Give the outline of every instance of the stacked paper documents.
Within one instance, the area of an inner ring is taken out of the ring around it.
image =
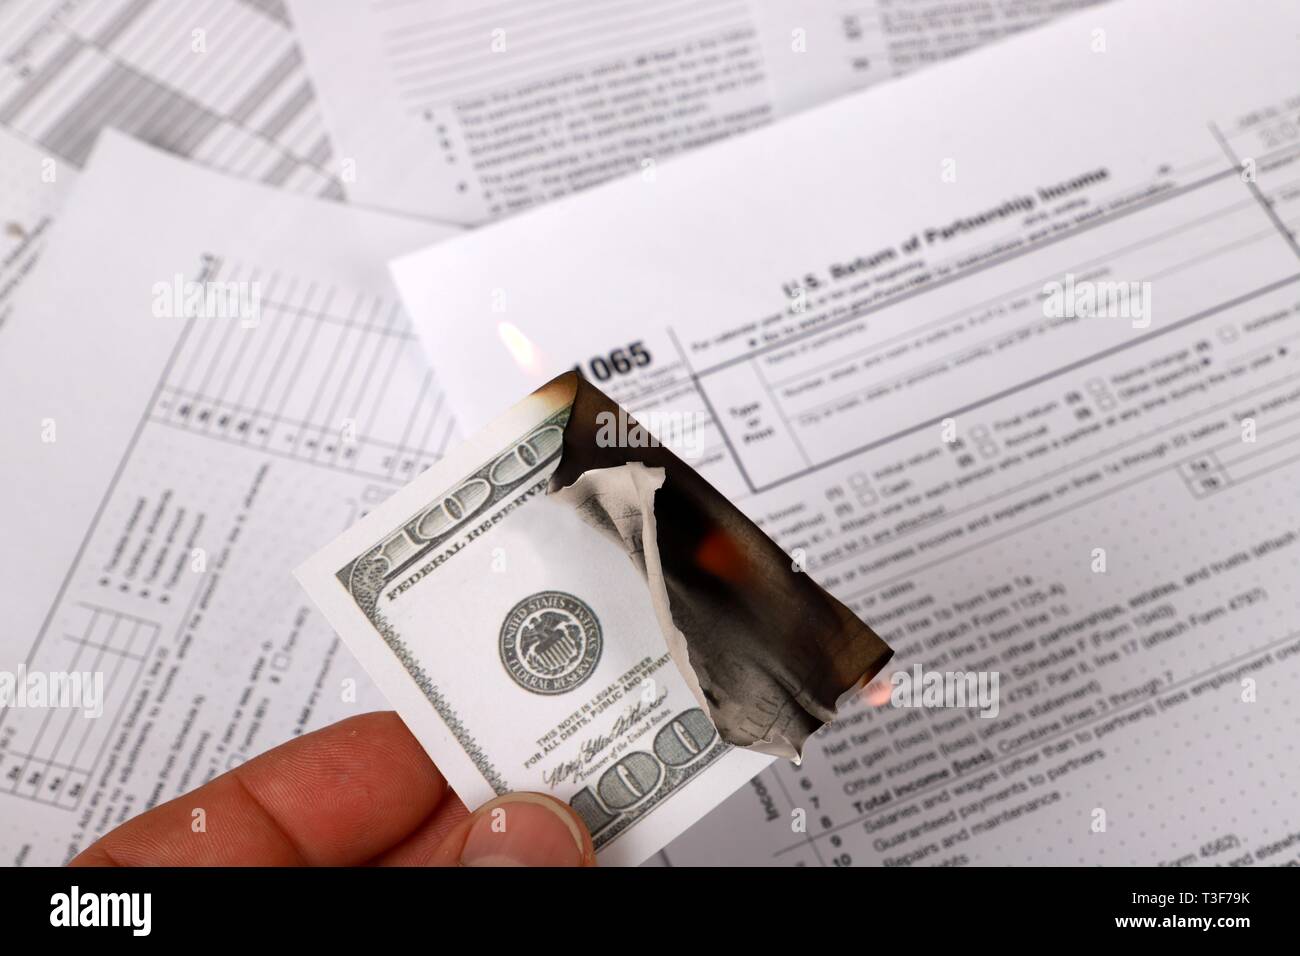
[[[1289,758],[1300,680],[1300,139],[1299,6],[1286,0],[954,3],[920,0],[367,2],[20,3],[0,7],[0,491],[11,504],[0,549],[7,626],[0,647],[0,851],[6,864],[62,864],[116,826],[301,734],[367,710],[394,709],[470,809],[510,791],[546,792],[575,809],[603,865],[1267,865],[1300,861]]]

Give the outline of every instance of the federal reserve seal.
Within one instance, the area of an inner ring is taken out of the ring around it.
[[[519,686],[534,693],[549,695],[565,693],[582,684],[594,670],[602,651],[602,632],[596,616],[584,602],[569,594],[557,591],[543,591],[526,598],[515,605],[506,618],[500,632],[500,656],[506,670]]]

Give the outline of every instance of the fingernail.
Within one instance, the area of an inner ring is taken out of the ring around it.
[[[519,793],[497,798],[478,810],[461,853],[460,862],[465,866],[577,867],[583,862],[585,847],[583,836],[571,814],[555,800],[537,794]]]

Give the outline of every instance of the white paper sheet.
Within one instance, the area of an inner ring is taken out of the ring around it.
[[[388,706],[291,579],[295,564],[437,458],[455,428],[386,279],[385,256],[450,234],[445,227],[386,217],[234,180],[106,132],[37,268],[19,294],[0,355],[0,493],[8,503],[0,549],[0,594],[5,610],[0,669],[9,674],[102,673],[102,712],[31,706],[0,709],[0,855],[6,863],[59,864],[110,827],[298,734],[352,714]],[[195,290],[232,292],[238,310],[222,313],[217,295],[187,318],[185,298]]]
[[[1014,3],[955,4],[941,0],[536,0],[487,5],[470,0],[418,0],[397,4],[352,0],[289,0],[294,22],[346,175],[345,188],[355,202],[469,224],[481,223],[633,171],[649,176],[671,156],[770,122],[774,118],[915,69],[1093,2],[1089,0],[1024,0]]]
[[[213,0],[203,4],[116,0],[56,4],[43,0],[9,0],[0,6],[0,329],[11,310],[13,295],[35,260],[51,222],[102,129],[110,127],[213,168],[294,191],[342,198],[341,180],[285,10],[279,0]]]
[[[732,141],[395,262],[397,283],[459,415],[473,426],[559,370],[576,365],[642,420],[698,422],[696,466],[895,648],[894,674],[820,738],[802,769],[779,764],[668,849],[672,863],[906,864],[1188,864],[1296,862],[1300,845],[1294,735],[1300,692],[1300,246],[1299,7],[1293,4],[1134,1],[1079,13],[1035,32]],[[992,708],[908,706],[915,668],[1000,678]]]

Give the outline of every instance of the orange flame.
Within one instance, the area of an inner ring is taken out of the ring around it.
[[[540,370],[540,352],[527,336],[515,324],[505,321],[499,321],[497,327],[498,336],[517,365],[526,372],[535,374]]]

